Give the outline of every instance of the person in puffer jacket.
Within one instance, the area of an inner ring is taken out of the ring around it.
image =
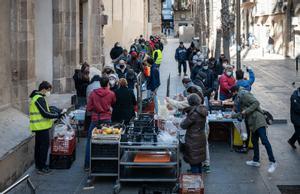
[[[190,94],[187,99],[190,106],[183,110],[187,115],[185,119],[180,123],[180,127],[187,130],[185,137],[185,145],[184,160],[190,164],[192,173],[202,173],[202,164],[206,159],[206,140],[205,127],[206,119],[208,112],[205,106],[201,102],[200,97],[196,94]]]

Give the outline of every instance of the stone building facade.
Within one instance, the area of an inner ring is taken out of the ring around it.
[[[174,15],[174,31],[175,35],[178,35],[179,33],[179,27],[182,26],[193,26],[194,24],[194,19],[192,11],[192,5],[191,1],[187,0],[175,0],[174,3],[173,7]]]
[[[152,33],[155,34],[160,34],[162,31],[162,0],[148,0],[149,8],[149,22],[151,23]]]
[[[86,61],[91,64],[96,66],[101,67],[104,62],[103,43],[103,26],[106,22],[103,13],[104,8],[101,0],[54,0],[50,1],[40,0],[1,0],[1,17],[0,22],[1,26],[1,41],[0,45],[1,55],[0,64],[1,68],[0,93],[0,108],[4,109],[10,106],[12,106],[23,112],[27,112],[28,108],[28,98],[29,94],[37,85],[41,80],[46,80],[53,84],[55,92],[63,93],[73,91],[73,82],[72,78],[75,68],[79,66],[80,62]]]
[[[106,26],[104,27],[103,31],[105,39],[104,42],[104,50],[105,54],[106,64],[111,63],[109,53],[115,42],[120,42],[123,47],[128,49],[133,42],[135,38],[137,38],[141,35],[148,37],[151,33],[151,27],[148,22],[149,18],[148,17],[149,14],[148,9],[148,0],[105,0],[103,2],[105,9],[104,14],[108,15],[108,21]]]

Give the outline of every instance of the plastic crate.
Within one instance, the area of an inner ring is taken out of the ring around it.
[[[117,144],[92,144],[91,149],[91,157],[118,157],[118,153],[119,145]]]
[[[204,194],[204,186],[201,174],[182,174],[180,177],[180,194]]]
[[[73,139],[67,140],[65,138],[61,138],[57,137],[51,140],[51,154],[54,155],[72,155],[75,149],[76,145],[76,139],[74,135],[72,138]]]
[[[76,158],[76,150],[74,150],[72,154],[73,155],[56,155],[50,154],[50,163],[49,167],[52,169],[69,169],[71,166],[73,162]]]
[[[116,160],[92,160],[91,163],[91,173],[118,173],[118,161]]]

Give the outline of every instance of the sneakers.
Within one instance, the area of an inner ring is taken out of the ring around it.
[[[47,168],[42,168],[44,169],[39,169],[37,172],[37,174],[42,175],[47,175],[51,174],[52,171],[51,170]]]
[[[276,170],[277,166],[277,163],[275,162],[270,162],[269,168],[268,169],[268,173],[272,173]]]
[[[296,149],[296,148],[295,144],[292,143],[290,139],[289,138],[288,142],[290,146],[294,149]]]
[[[202,167],[203,172],[206,173],[210,173],[211,172],[210,167],[211,166],[205,165]]]
[[[256,162],[252,160],[250,161],[246,161],[246,164],[250,166],[259,167],[260,167],[260,163],[258,162]]]
[[[239,149],[235,149],[235,152],[240,153],[248,153],[248,149],[245,147]]]

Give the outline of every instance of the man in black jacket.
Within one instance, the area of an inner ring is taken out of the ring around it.
[[[291,96],[290,100],[291,104],[290,112],[291,116],[291,121],[293,124],[295,129],[295,133],[293,135],[288,141],[288,142],[294,150],[295,148],[296,150],[295,142],[298,141],[299,146],[300,144],[300,87],[296,90],[295,90]]]

